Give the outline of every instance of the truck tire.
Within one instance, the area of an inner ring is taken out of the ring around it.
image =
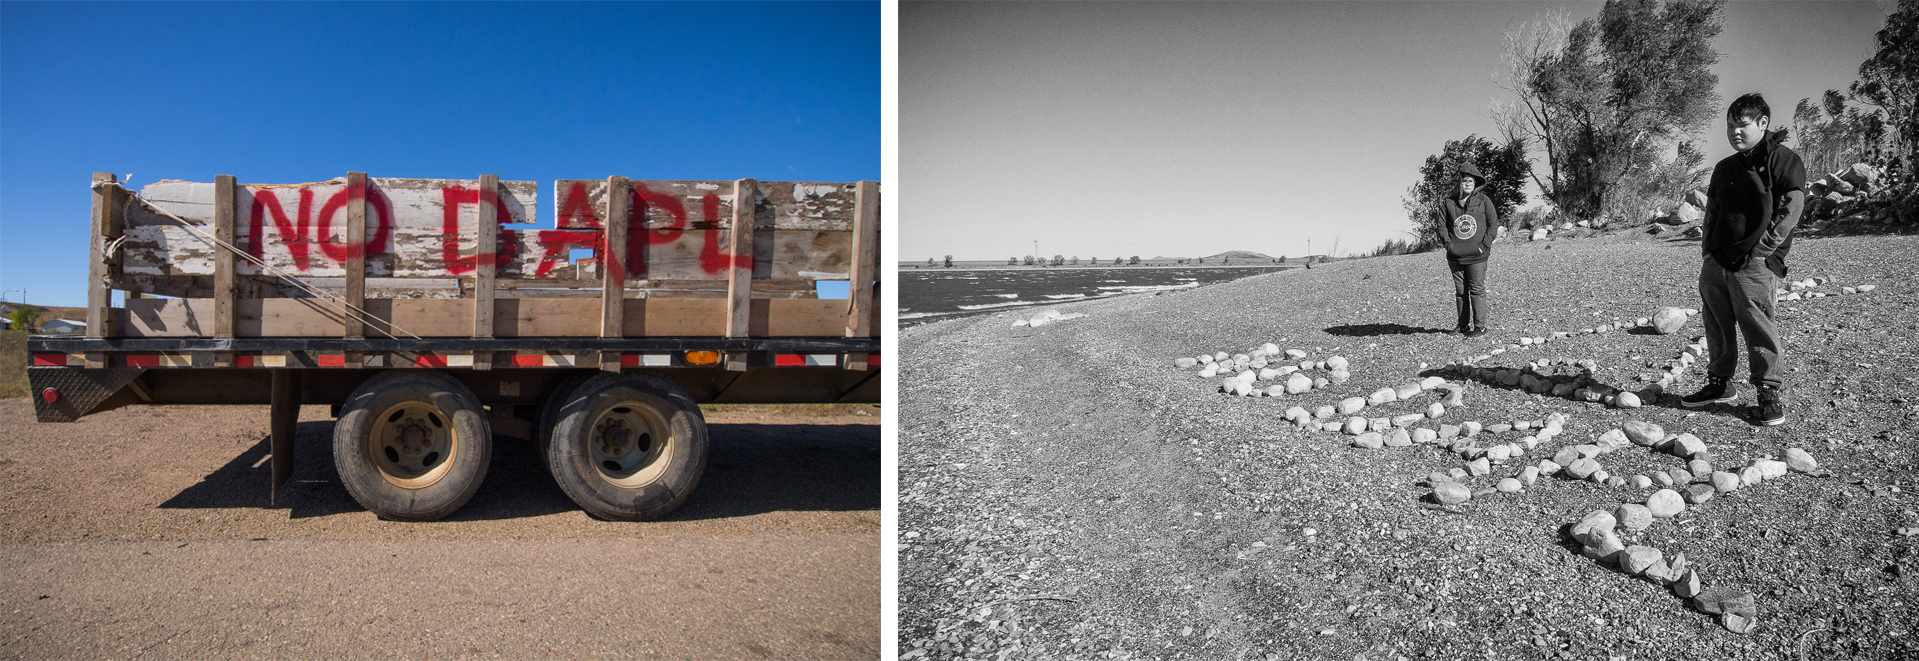
[[[558,421],[559,413],[571,395],[578,390],[579,386],[598,372],[594,371],[578,370],[559,379],[554,387],[546,394],[538,413],[537,442],[541,457],[546,457],[549,448],[553,430]]]
[[[492,440],[486,413],[479,401],[464,385],[440,371],[386,371],[363,382],[346,401],[334,429],[334,456],[340,479],[355,500],[383,518],[406,521],[430,521],[449,515],[466,503],[476,492],[489,466]]]
[[[581,383],[560,409],[545,458],[556,481],[567,495],[592,515],[611,520],[641,521],[661,518],[682,504],[697,484],[705,467],[708,439],[702,412],[692,398],[674,381],[651,371],[616,374],[599,374]]]

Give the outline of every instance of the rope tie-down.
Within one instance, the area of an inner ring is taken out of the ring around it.
[[[136,200],[145,208],[178,223],[180,227],[217,249],[228,251],[258,266],[263,274],[276,277],[315,299],[321,300],[341,314],[359,319],[365,326],[394,339],[399,338],[391,332],[381,329],[382,324],[416,340],[421,338],[392,322],[379,320],[362,308],[328,296],[324,292],[293,275],[268,264],[262,259],[254,256],[195,227],[204,223],[179,216],[145,199],[137,193],[118,182],[110,181],[97,181],[92,183],[92,188],[115,187],[129,194],[128,208]],[[118,251],[127,237],[123,236],[103,247],[103,257],[110,257]]]

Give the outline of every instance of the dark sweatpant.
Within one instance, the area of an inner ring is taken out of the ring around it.
[[[1463,264],[1448,259],[1448,264],[1454,286],[1458,318],[1457,327],[1463,329],[1484,328],[1488,317],[1485,296],[1485,282],[1486,262]]]
[[[1715,376],[1730,379],[1738,368],[1738,336],[1743,333],[1747,347],[1751,384],[1778,387],[1783,383],[1779,366],[1782,349],[1774,329],[1773,318],[1777,276],[1764,265],[1764,260],[1752,259],[1739,271],[1728,271],[1709,256],[1704,259],[1699,282],[1702,312],[1709,354],[1706,371]]]

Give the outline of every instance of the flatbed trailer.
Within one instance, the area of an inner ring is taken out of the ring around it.
[[[591,514],[621,521],[663,517],[686,499],[704,470],[707,438],[700,403],[878,403],[878,183],[584,180],[557,180],[554,230],[508,230],[506,223],[532,223],[538,208],[537,184],[497,180],[370,179],[356,171],[343,178],[307,184],[240,185],[224,174],[210,184],[163,180],[134,194],[109,173],[94,173],[87,336],[32,336],[28,373],[37,421],[55,423],[130,405],[265,404],[269,406],[274,495],[292,475],[293,431],[301,405],[328,405],[336,418],[332,451],[343,485],[361,505],[391,520],[432,520],[456,511],[480,487],[495,436],[538,442],[550,472],[565,492]],[[846,299],[820,297],[821,282],[848,281]],[[114,290],[127,292],[122,306],[111,305]]]

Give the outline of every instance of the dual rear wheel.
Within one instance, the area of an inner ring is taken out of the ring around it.
[[[579,374],[563,380],[549,395],[540,413],[539,441],[545,466],[564,492],[589,513],[610,520],[653,520],[668,514],[686,500],[704,469],[707,445],[706,428],[698,406],[677,383],[655,372]],[[435,520],[452,513],[473,497],[490,464],[492,439],[485,409],[465,386],[445,373],[422,371],[387,371],[363,382],[343,407],[335,427],[334,456],[341,480],[356,501],[384,518],[411,521]]]

